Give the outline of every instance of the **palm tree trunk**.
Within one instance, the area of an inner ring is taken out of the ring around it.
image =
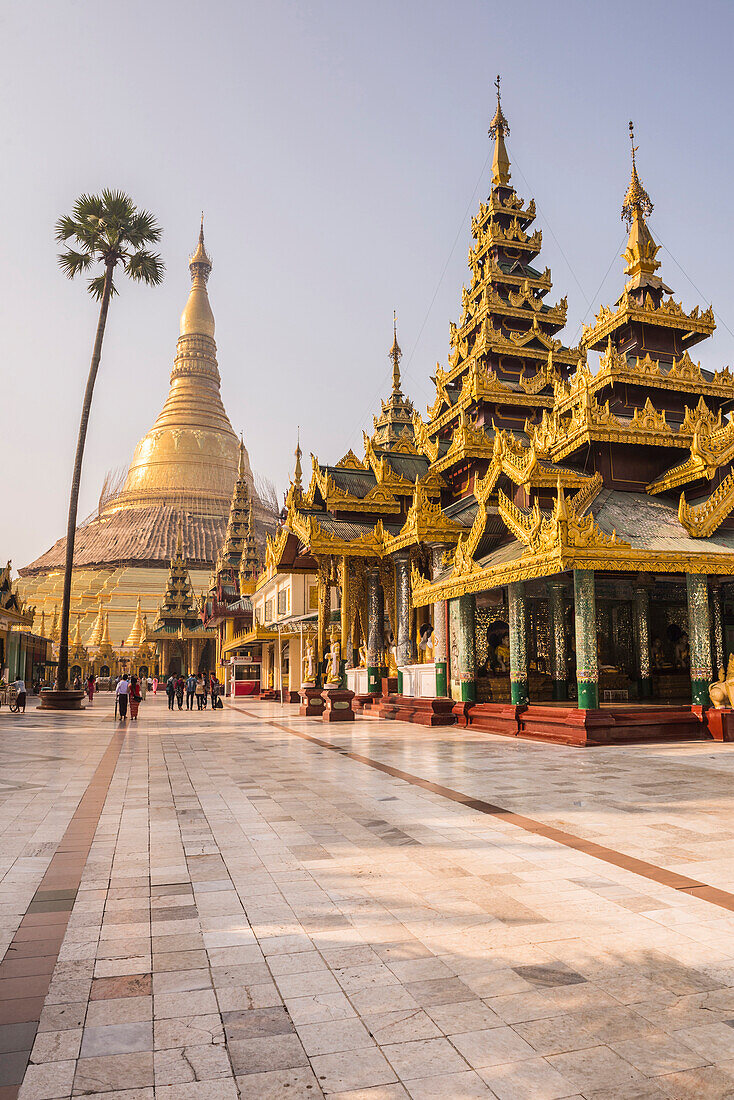
[[[65,558],[64,581],[61,616],[57,686],[58,690],[65,690],[68,682],[70,599],[78,504],[83,456],[94,388],[100,361],[112,285],[113,264],[109,262],[107,266],[93,351],[81,415],[69,503]]]

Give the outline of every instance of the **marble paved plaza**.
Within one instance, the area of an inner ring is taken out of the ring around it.
[[[252,701],[217,713],[168,713],[165,699],[148,697],[137,723],[115,723],[109,696],[81,715],[0,714],[0,1100],[104,1095],[109,1100],[272,1100],[379,1100],[494,1097],[504,1100],[624,1100],[734,1097],[734,746],[705,743],[582,750],[360,718],[348,727],[298,717],[296,708]]]

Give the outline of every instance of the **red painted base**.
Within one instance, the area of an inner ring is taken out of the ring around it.
[[[321,697],[325,704],[322,716],[322,720],[326,722],[337,722],[354,721],[354,714],[352,707],[353,692],[347,689],[323,690]]]
[[[375,698],[372,694],[366,693],[361,694],[355,694],[352,701],[352,709],[356,712],[362,711],[366,706],[372,703]]]
[[[396,694],[391,694],[382,698],[377,708],[377,712],[379,716],[387,719],[412,722],[430,727],[454,725],[457,721],[453,711],[454,703],[450,698],[442,697],[417,698]]]
[[[300,693],[301,704],[299,708],[299,715],[319,717],[323,714],[324,706],[321,689],[317,687],[302,687]]]
[[[715,741],[728,742],[734,741],[734,712],[731,708],[719,709],[710,708],[706,712],[706,722],[710,733]]]
[[[261,692],[259,698],[264,701],[280,701],[280,694],[277,690],[269,689]]]
[[[459,724],[465,727],[506,736],[517,736],[520,730],[519,723],[519,716],[524,708],[508,703],[474,703],[461,702],[455,703],[453,709]]]
[[[547,706],[530,704],[526,708],[503,704],[481,703],[477,704],[457,703],[453,708],[459,724],[478,731],[579,746],[638,742],[704,739],[709,736],[702,708],[684,707],[645,707],[580,710],[572,706]]]

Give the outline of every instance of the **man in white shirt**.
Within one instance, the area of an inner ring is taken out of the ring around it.
[[[127,714],[128,699],[129,683],[126,675],[118,682],[116,690],[117,702],[119,709],[119,715],[121,720],[126,718]]]
[[[26,701],[26,687],[23,679],[19,678],[11,685],[16,689],[17,695],[16,700],[19,712],[25,713]]]

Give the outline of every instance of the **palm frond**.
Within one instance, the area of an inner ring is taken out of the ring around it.
[[[58,260],[59,264],[67,278],[72,279],[81,272],[87,271],[93,262],[93,256],[88,253],[80,253],[68,248],[65,252],[58,254]]]
[[[89,292],[95,300],[100,300],[104,294],[105,274],[101,274],[89,280],[88,285]],[[111,285],[111,297],[113,297],[118,293],[113,281]]]
[[[143,282],[149,285],[157,285],[161,283],[164,275],[165,267],[160,255],[141,249],[125,259],[124,264],[125,271],[132,279]]]
[[[56,239],[62,243],[73,242],[77,248],[68,248],[59,256],[59,262],[67,277],[72,278],[81,271],[87,271],[94,262],[100,261],[113,268],[121,261],[126,272],[131,278],[155,286],[163,280],[164,265],[159,255],[149,251],[147,246],[160,240],[162,231],[152,214],[136,207],[130,196],[120,190],[104,189],[100,194],[81,194],[74,204],[71,214],[60,217],[55,226]],[[89,289],[95,298],[101,298],[104,286],[104,274],[89,281]]]

